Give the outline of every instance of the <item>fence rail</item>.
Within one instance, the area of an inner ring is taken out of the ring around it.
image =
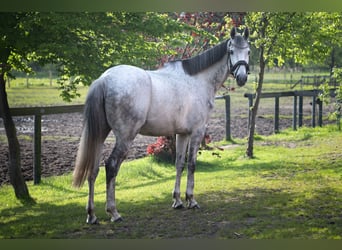
[[[329,85],[330,86],[336,88],[338,83],[336,78],[333,77],[329,75],[315,75],[311,76],[301,76],[301,78],[295,83],[291,86],[291,89],[295,88],[299,83],[302,89],[304,85],[307,86],[313,86],[311,87],[315,88],[319,87],[321,84],[328,83]]]
[[[55,106],[37,107],[33,107],[15,108],[11,108],[10,111],[12,116],[23,116],[44,115],[49,115],[54,114],[69,113],[82,112],[84,107],[84,105],[66,105],[62,106]]]
[[[318,105],[318,125],[322,127],[323,121],[322,117],[323,115],[323,102],[317,98],[322,91],[315,89],[314,90],[292,91],[281,92],[277,92],[261,93],[260,98],[275,98],[274,115],[274,131],[275,133],[279,132],[279,97],[293,97],[293,121],[292,126],[295,131],[297,127],[297,113],[298,115],[298,126],[301,127],[303,123],[303,97],[312,97],[312,112],[311,123],[312,127],[316,127],[316,105]],[[248,129],[250,124],[251,112],[251,108],[253,105],[253,99],[255,98],[255,94],[245,93],[244,97],[248,98],[249,102],[249,108]],[[336,89],[330,89],[330,96],[334,97]],[[299,100],[297,102],[297,96]],[[296,111],[298,107],[298,112]]]

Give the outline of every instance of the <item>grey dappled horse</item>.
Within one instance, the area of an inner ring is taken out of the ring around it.
[[[249,70],[249,45],[247,40],[249,35],[247,28],[241,36],[234,27],[231,32],[231,38],[200,54],[189,59],[172,61],[160,69],[153,71],[144,70],[135,66],[119,65],[108,69],[96,80],[92,84],[89,90],[85,104],[83,129],[75,165],[73,180],[73,186],[80,187],[88,178],[89,190],[89,195],[87,207],[87,223],[93,224],[98,222],[94,212],[94,185],[99,169],[100,157],[103,144],[111,129],[116,137],[115,147],[105,163],[106,175],[106,211],[111,217],[111,221],[118,221],[122,220],[117,210],[115,200],[115,181],[121,164],[125,158],[133,141],[137,134],[152,136],[159,136],[176,134],[176,179],[173,194],[173,208],[182,208],[183,204],[180,195],[180,182],[188,147],[188,158],[187,184],[185,196],[188,208],[199,208],[198,204],[194,198],[194,174],[199,146],[203,138],[210,113],[214,106],[215,93],[223,84],[230,73],[236,80],[238,85],[242,86],[246,83]]]

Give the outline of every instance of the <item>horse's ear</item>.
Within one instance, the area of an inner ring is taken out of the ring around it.
[[[243,35],[246,41],[249,37],[249,30],[246,26],[244,33],[244,35]]]
[[[230,35],[233,40],[236,34],[236,29],[234,26],[231,30]]]

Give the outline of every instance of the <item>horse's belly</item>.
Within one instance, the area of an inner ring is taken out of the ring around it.
[[[164,136],[178,134],[184,134],[191,133],[190,129],[185,127],[186,126],[175,125],[175,123],[169,122],[164,120],[164,122],[158,123],[152,123],[147,121],[141,128],[139,132],[140,134],[150,136]]]

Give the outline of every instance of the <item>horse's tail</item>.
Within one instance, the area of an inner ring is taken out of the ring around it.
[[[83,129],[77,154],[75,166],[73,174],[73,186],[78,188],[82,186],[84,182],[93,172],[95,166],[99,164],[99,161],[103,143],[109,131],[109,127],[106,118],[104,104],[104,91],[102,81],[98,80],[92,83],[92,85],[89,90],[84,108],[84,118]]]

